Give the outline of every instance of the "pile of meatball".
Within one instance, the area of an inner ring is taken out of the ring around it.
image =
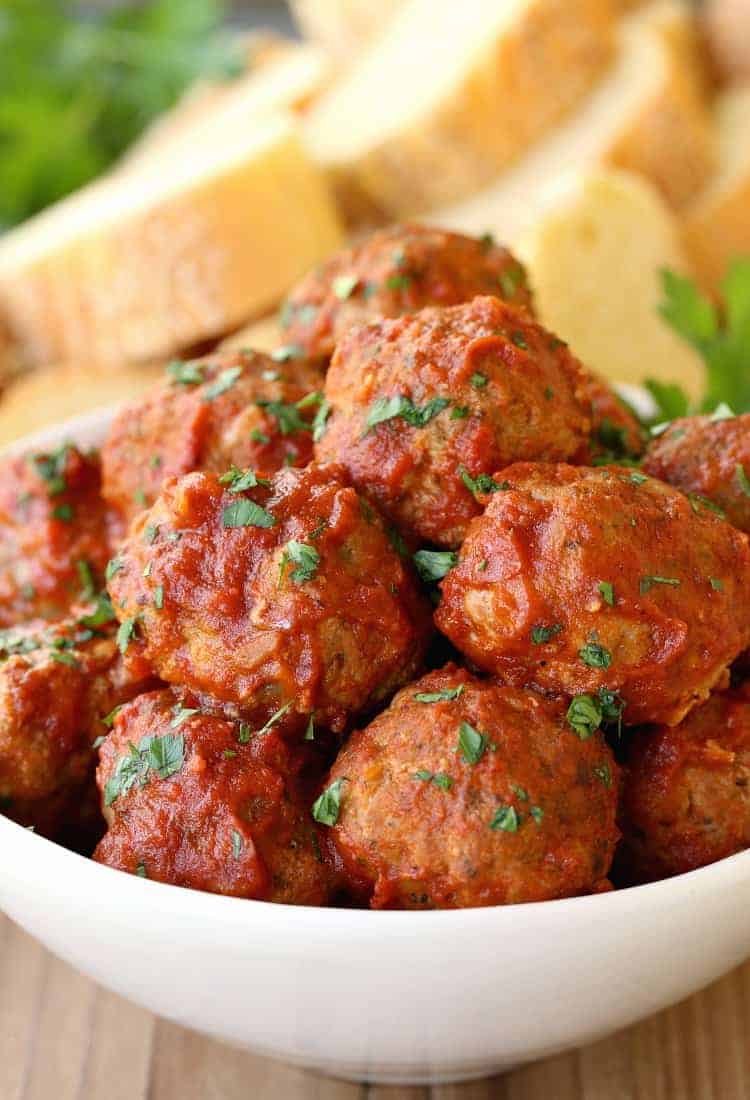
[[[522,264],[493,241],[410,225],[380,232],[307,276],[280,312],[285,342],[270,356],[249,350],[169,363],[162,385],[118,413],[99,455],[66,443],[55,451],[6,458],[0,478],[0,810],[18,822],[132,875],[235,897],[298,904],[420,909],[508,904],[584,895],[683,873],[750,845],[750,689],[744,685],[750,629],[750,416],[686,418],[650,440],[631,411],[537,320]]]

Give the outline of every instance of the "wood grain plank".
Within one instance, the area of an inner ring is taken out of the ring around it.
[[[597,1100],[604,1095],[609,1100],[634,1100],[635,1086],[632,1069],[632,1057],[630,1045],[630,1034],[621,1033],[581,1049],[578,1053],[579,1074],[582,1100]]]
[[[0,1096],[5,1100],[19,1100],[24,1086],[27,1064],[35,1037],[47,957],[43,948],[29,939],[0,913]]]
[[[153,1039],[156,1023],[151,1014],[104,990],[97,989],[89,1043],[88,1057],[83,1071],[78,1100],[100,1100],[105,1097],[109,1100],[146,1100],[149,1081]]]
[[[460,1084],[456,1084],[432,1087],[431,1094],[432,1100],[508,1100],[508,1076],[499,1076],[491,1078]]]
[[[581,1100],[582,1093],[579,1062],[577,1052],[572,1052],[521,1068],[508,1075],[505,1081],[506,1091],[502,1100],[569,1100]]]

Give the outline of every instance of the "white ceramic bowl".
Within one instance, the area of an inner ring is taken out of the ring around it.
[[[676,879],[620,892],[540,904],[439,912],[376,912],[285,907],[191,892],[116,872],[70,853],[0,817],[0,907],[48,948],[103,985],[167,1018],[253,1051],[345,1077],[390,1082],[433,1082],[480,1076],[593,1040],[686,997],[750,955],[750,851]],[[25,446],[47,446],[72,437],[84,443],[99,442],[110,418],[99,413],[25,441]]]

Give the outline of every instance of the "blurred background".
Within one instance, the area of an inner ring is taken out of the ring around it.
[[[617,383],[678,383],[694,401],[703,395],[707,349],[664,323],[661,269],[670,267],[718,304],[731,260],[750,253],[750,0],[476,0],[459,20],[455,0],[236,0],[159,0],[74,4],[55,0],[4,0],[0,7],[0,443],[45,423],[131,394],[149,383],[166,359],[205,351],[228,339],[270,350],[281,340],[274,314],[295,280],[332,252],[378,226],[414,217],[509,243],[526,264],[541,320],[569,341],[582,359]]]

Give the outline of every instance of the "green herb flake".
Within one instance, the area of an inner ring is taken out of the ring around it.
[[[84,601],[88,601],[94,599],[96,592],[96,585],[94,579],[92,568],[89,562],[85,560],[79,560],[76,564],[78,574],[81,585],[81,596]]]
[[[178,703],[172,710],[173,717],[170,722],[170,729],[178,729],[187,720],[191,717],[200,713],[200,708],[187,708]]]
[[[531,630],[531,640],[533,644],[544,644],[550,641],[554,637],[558,635],[563,629],[561,624],[556,623],[549,626],[541,625],[535,625]]]
[[[515,265],[502,272],[499,278],[499,285],[504,298],[510,299],[514,297],[519,289],[525,284],[525,273],[521,265]]]
[[[567,712],[567,721],[581,741],[585,741],[600,727],[603,717],[602,707],[599,701],[589,694],[582,694],[573,698]]]
[[[644,595],[649,592],[654,585],[663,585],[673,587],[679,587],[681,583],[680,579],[659,576],[657,575],[649,575],[640,578],[639,588],[640,594]]]
[[[523,801],[527,801],[529,796],[526,790],[522,787],[516,784],[511,784],[511,787],[517,797]]]
[[[310,715],[304,736],[304,741],[315,741],[315,735],[314,716]]]
[[[712,577],[711,576],[710,581],[711,588],[716,591],[724,591],[724,581],[718,578]]]
[[[98,750],[104,743],[107,739],[106,735],[100,735],[93,741],[91,746],[92,750]]]
[[[164,605],[164,590],[163,585],[158,585],[154,590],[153,605],[156,610],[161,611]]]
[[[487,745],[487,737],[464,720],[459,726],[458,743],[458,750],[467,764],[476,765],[481,759],[485,752]]]
[[[609,668],[612,662],[612,655],[606,648],[595,642],[590,641],[583,646],[578,652],[578,656],[588,667],[595,668],[605,669]]]
[[[529,346],[524,334],[521,332],[516,331],[511,334],[511,339],[514,345],[520,349],[527,350]]]
[[[457,471],[463,483],[470,492],[476,497],[479,495],[487,495],[502,491],[507,491],[511,485],[507,482],[498,483],[489,475],[485,473],[480,473],[476,478],[471,476],[464,466],[459,466]]]
[[[331,827],[337,823],[339,817],[341,805],[341,796],[344,779],[340,777],[330,784],[321,794],[313,804],[312,815],[316,822]]]
[[[420,550],[415,553],[413,559],[418,572],[421,579],[427,583],[439,582],[457,564],[458,556],[455,551],[438,551]]]
[[[542,808],[538,806],[532,806],[529,811],[531,816],[538,826],[540,825],[544,817],[544,812]]]
[[[240,744],[247,744],[250,742],[252,733],[250,725],[245,722],[240,722],[237,739]]]
[[[113,726],[116,718],[124,704],[120,704],[112,709],[109,713],[100,719],[101,723],[110,730]]]
[[[313,442],[318,442],[324,435],[327,428],[327,422],[332,410],[331,406],[326,397],[323,397],[319,404],[312,423]]]
[[[629,479],[632,483],[636,485],[640,485],[648,481],[648,476],[641,473],[637,471],[634,471],[629,474]]]
[[[250,433],[250,437],[251,441],[264,445],[270,443],[270,437],[259,429],[255,428]]]
[[[365,435],[378,425],[399,418],[403,420],[412,427],[419,428],[425,427],[427,423],[450,405],[450,399],[442,397],[435,397],[426,402],[421,408],[415,405],[410,397],[403,395],[397,395],[389,398],[378,398],[371,407],[365,422]]]
[[[478,389],[485,388],[488,384],[488,377],[479,372],[474,372],[470,378],[470,383],[473,388]]]
[[[611,582],[601,581],[598,585],[598,591],[605,603],[612,607],[615,605],[615,598],[614,587]]]
[[[116,574],[124,568],[124,563],[122,559],[117,557],[110,560],[107,564],[105,571],[105,577],[106,581],[112,580]]]
[[[144,787],[153,774],[162,779],[167,779],[181,771],[184,764],[185,754],[184,736],[167,734],[161,737],[146,736],[137,747],[131,743],[128,754],[118,760],[115,769],[104,790],[104,801],[106,806],[111,806],[117,798],[126,794],[136,785]]]
[[[159,532],[159,525],[148,524],[144,529],[144,540],[148,545],[152,545],[157,539]]]
[[[231,844],[232,846],[232,855],[235,860],[239,860],[243,849],[243,839],[240,833],[236,830],[232,830]]]
[[[74,516],[74,508],[69,504],[65,503],[54,507],[52,514],[53,518],[65,523],[71,522]]]
[[[450,420],[459,420],[468,418],[470,415],[470,410],[468,406],[455,406],[451,411]]]
[[[187,386],[204,384],[205,379],[205,366],[194,362],[186,362],[179,360],[173,360],[167,365],[166,370],[173,384]]]
[[[490,829],[497,831],[499,830],[511,833],[517,833],[520,822],[517,812],[513,806],[509,805],[502,805],[497,808],[489,825]]]
[[[208,386],[203,394],[202,399],[207,402],[211,401],[230,390],[241,376],[243,369],[240,365],[223,370],[214,381]]]
[[[282,436],[294,435],[298,432],[312,432],[312,426],[300,414],[300,410],[296,404],[288,404],[280,401],[263,399],[255,402],[256,406],[265,412],[276,421]]]
[[[66,665],[66,666],[78,668],[79,666],[79,661],[73,653],[66,651],[55,651],[50,653],[50,658],[55,662]]]
[[[266,733],[278,723],[287,713],[292,708],[293,702],[289,701],[276,710],[276,711],[260,729],[258,732],[258,737]]]
[[[708,498],[696,493],[688,493],[688,498],[692,511],[696,514],[700,514],[700,510],[706,510],[718,515],[721,519],[726,519],[726,513],[720,506]]]
[[[248,527],[271,528],[276,525],[276,518],[269,512],[254,502],[245,498],[241,498],[231,504],[222,511],[222,526],[226,529],[232,529]]]
[[[610,768],[607,763],[602,763],[604,764],[593,766],[593,773],[604,785],[609,790],[612,786],[612,777]]]
[[[148,878],[146,866],[144,862],[138,862],[136,869],[136,876],[143,879],[147,879]]]
[[[45,483],[48,496],[52,497],[62,494],[67,488],[65,473],[71,444],[65,443],[49,454],[40,454],[32,456],[30,460],[37,474]]]
[[[740,487],[744,495],[750,496],[750,481],[742,464],[738,463],[735,468],[736,476]]]
[[[392,290],[403,290],[408,289],[412,282],[412,276],[407,273],[397,273],[388,277],[385,282],[387,289]]]
[[[316,548],[308,544],[294,540],[290,540],[284,549],[281,559],[280,572],[283,579],[288,566],[293,563],[298,567],[289,574],[292,582],[298,585],[311,581],[314,577],[320,563],[320,555]]]
[[[140,616],[135,616],[124,619],[121,623],[117,632],[116,639],[117,646],[121,654],[125,654],[132,640],[136,637],[138,624]]]
[[[303,346],[292,344],[283,345],[271,352],[271,357],[275,362],[283,363],[304,357],[304,350]]]
[[[247,491],[258,486],[268,487],[271,482],[267,479],[259,478],[252,469],[244,471],[233,465],[227,472],[220,476],[219,480],[220,484],[226,486],[229,492],[236,493]]]
[[[465,684],[460,684],[454,688],[442,689],[431,692],[419,692],[414,695],[414,699],[421,704],[431,704],[439,702],[457,700],[463,693],[465,689]]]

